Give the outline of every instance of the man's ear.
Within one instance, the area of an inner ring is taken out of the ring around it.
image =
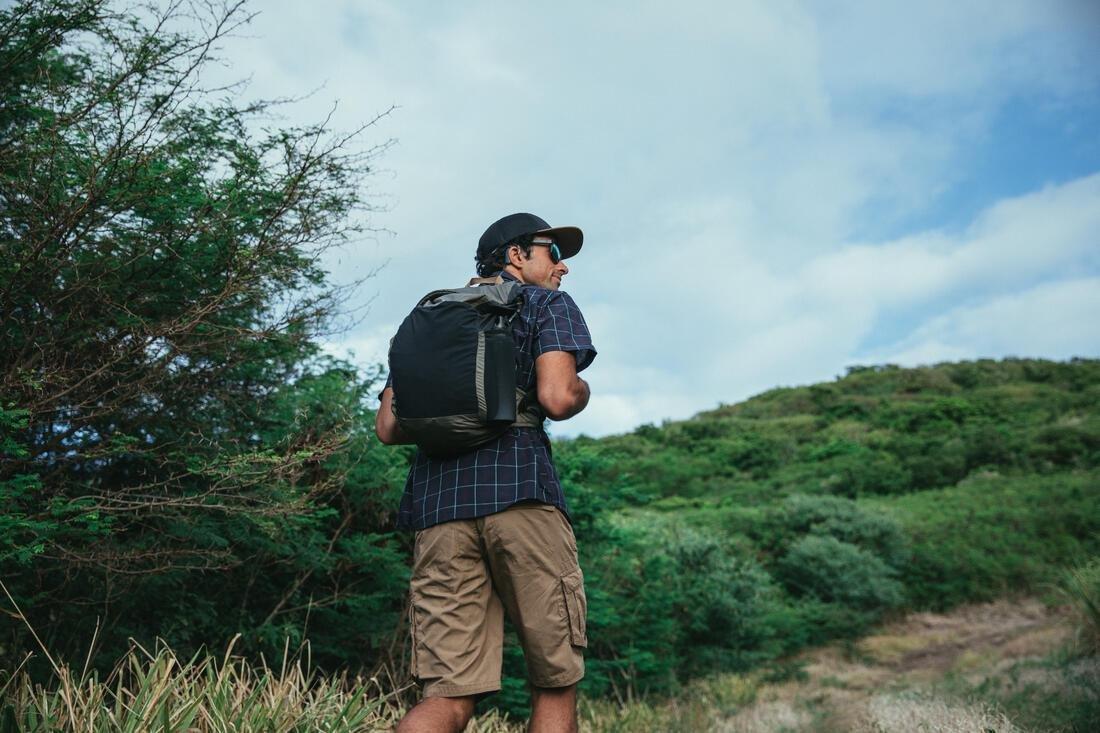
[[[507,249],[506,254],[508,263],[515,266],[521,263],[526,259],[523,252],[522,248],[516,245],[512,245]]]

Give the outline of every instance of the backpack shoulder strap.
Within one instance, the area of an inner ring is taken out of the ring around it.
[[[482,285],[497,285],[503,283],[503,278],[499,275],[485,278],[475,277],[470,279],[466,287],[472,287]]]

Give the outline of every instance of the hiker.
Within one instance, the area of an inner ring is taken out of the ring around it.
[[[532,697],[531,731],[576,731],[576,684],[584,675],[586,598],[566,501],[551,458],[551,445],[543,427],[543,419],[566,420],[583,410],[589,401],[589,386],[578,375],[597,355],[583,316],[570,296],[558,288],[569,270],[564,261],[580,252],[584,235],[577,227],[550,227],[541,217],[519,212],[496,221],[482,234],[476,252],[477,272],[483,278],[497,278],[485,286],[523,295],[509,326],[515,348],[514,379],[523,398],[515,409],[518,417],[497,436],[454,457],[433,455],[410,436],[412,421],[403,430],[401,379],[394,380],[398,336],[391,347],[391,379],[382,393],[375,431],[383,444],[417,443],[419,447],[400,503],[398,526],[416,531],[411,586],[412,671],[422,685],[423,699],[399,723],[397,733],[461,731],[472,717],[476,700],[501,688],[504,613],[508,614],[523,647]],[[451,372],[440,356],[418,360],[421,367],[443,375]]]

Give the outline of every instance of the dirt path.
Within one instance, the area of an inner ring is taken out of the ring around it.
[[[722,722],[717,730],[741,733],[780,731],[798,732],[807,731],[984,730],[991,729],[1003,733],[1018,729],[990,707],[945,699],[930,691],[948,678],[967,685],[977,685],[1025,660],[1045,657],[1067,641],[1071,629],[1064,611],[1047,607],[1033,599],[968,606],[946,614],[919,613],[912,615],[850,645],[835,645],[805,653],[800,658],[806,675],[803,680],[763,686],[757,695],[755,703]]]

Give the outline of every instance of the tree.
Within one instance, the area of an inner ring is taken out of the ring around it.
[[[86,619],[102,616],[105,643],[172,631],[183,647],[242,625],[271,642],[281,624],[301,628],[302,617],[331,591],[341,552],[376,554],[388,568],[395,562],[385,505],[395,481],[385,465],[351,489],[346,480],[370,446],[364,402],[370,380],[320,353],[318,339],[332,330],[349,289],[331,286],[320,263],[323,253],[362,231],[364,177],[385,143],[361,150],[352,143],[371,122],[349,135],[334,136],[324,123],[302,127],[261,128],[274,103],[240,104],[234,87],[205,88],[201,76],[221,41],[251,18],[240,3],[173,1],[165,8],[116,9],[104,0],[26,0],[0,12],[0,468],[0,574],[55,651],[75,653],[92,634]],[[14,655],[28,640],[19,624],[0,655]],[[347,550],[351,530],[362,533]]]

